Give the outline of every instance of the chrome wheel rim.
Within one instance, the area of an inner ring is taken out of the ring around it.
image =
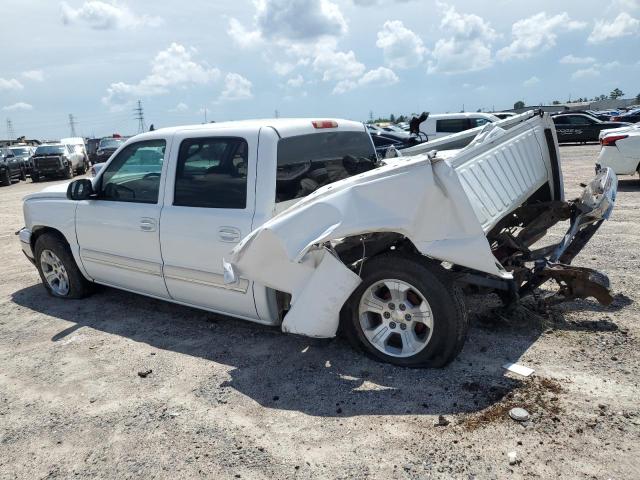
[[[373,284],[363,292],[359,305],[359,320],[362,331],[365,337],[374,348],[383,353],[392,357],[403,358],[410,357],[419,353],[427,346],[432,336],[433,324],[433,315],[429,303],[416,287],[406,282],[395,279],[384,279]]]
[[[42,251],[40,258],[40,263],[44,278],[53,292],[60,296],[66,296],[69,292],[69,280],[67,272],[62,262],[56,254],[50,250],[47,249]]]

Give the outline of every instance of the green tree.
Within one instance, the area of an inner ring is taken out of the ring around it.
[[[554,105],[560,105],[561,103],[560,101],[556,100],[555,100],[551,103]]]
[[[609,96],[612,99],[616,99],[621,97],[625,95],[624,94],[619,88],[614,88],[616,89],[612,90]]]
[[[636,97],[635,99],[636,103],[640,104],[640,92]]]
[[[391,123],[396,123],[396,118],[394,114],[392,113],[389,118]]]
[[[515,101],[513,108],[516,109],[521,109],[525,107],[525,105],[524,101],[520,100],[516,102]]]

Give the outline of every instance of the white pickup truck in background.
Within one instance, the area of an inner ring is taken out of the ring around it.
[[[616,176],[604,168],[579,200],[565,202],[554,125],[546,114],[531,112],[404,150],[402,156],[380,162],[363,124],[344,120],[278,119],[222,123],[161,129],[128,139],[93,180],[83,179],[27,196],[24,203],[25,228],[19,232],[23,251],[35,264],[50,295],[78,299],[89,294],[93,282],[270,325],[280,325],[284,331],[317,337],[335,337],[339,325],[352,342],[378,359],[406,366],[444,366],[453,359],[463,346],[468,326],[462,287],[498,293],[506,302],[515,301],[553,277],[561,285],[553,300],[592,296],[604,303],[611,301],[606,275],[568,265],[614,207]],[[550,227],[563,220],[571,221],[565,237],[555,245],[533,248]],[[447,150],[461,141],[472,142],[462,150]]]

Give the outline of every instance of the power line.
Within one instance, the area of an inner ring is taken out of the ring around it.
[[[12,140],[16,138],[13,126],[11,119],[7,118],[6,123],[6,124],[8,139]]]
[[[138,122],[138,133],[144,133],[146,130],[144,119],[144,114],[141,100],[137,100],[137,106],[134,110],[135,115],[134,118],[139,121]]]
[[[76,128],[76,122],[74,117],[73,114],[69,114],[69,121],[70,133],[71,137],[77,137],[75,126]]]

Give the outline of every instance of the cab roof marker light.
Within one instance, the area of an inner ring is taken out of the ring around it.
[[[330,120],[316,120],[311,122],[315,129],[321,129],[336,128],[338,127],[338,123],[336,121]]]

